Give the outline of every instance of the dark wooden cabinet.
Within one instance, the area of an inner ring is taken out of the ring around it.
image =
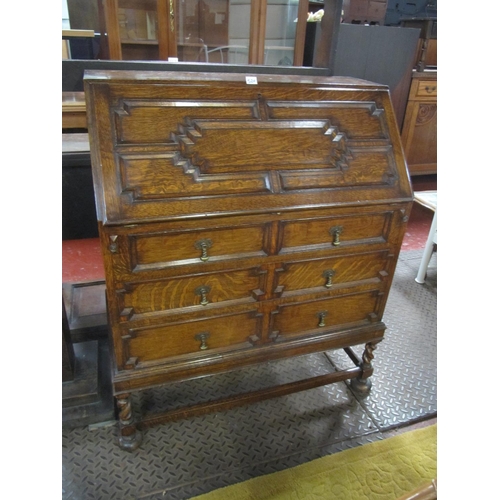
[[[374,348],[384,335],[383,314],[411,206],[412,193],[388,90],[385,86],[348,78],[335,78],[259,75],[255,82],[240,74],[95,71],[87,73],[85,82],[93,172],[101,243],[105,265],[109,323],[114,359],[113,386],[119,410],[122,448],[132,450],[140,444],[140,430],[172,419],[348,379],[355,391],[369,391]],[[133,422],[130,393],[165,383],[218,373],[247,365],[336,348],[346,349],[354,367],[311,379],[182,410],[144,417],[141,422]],[[350,347],[361,344],[366,346],[361,360]]]
[[[423,72],[427,68],[437,68],[437,17],[422,17],[424,18],[413,17],[409,18],[401,18],[400,23],[401,26],[407,28],[416,28],[420,29],[420,34],[419,45],[414,66],[419,72]]]
[[[379,24],[383,26],[387,8],[387,0],[344,0],[342,5],[344,13],[343,18],[343,22],[349,23],[368,24]]]
[[[425,72],[414,72],[401,135],[410,174],[414,175],[437,174],[437,71],[427,71]]]

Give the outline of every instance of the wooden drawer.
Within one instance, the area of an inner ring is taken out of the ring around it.
[[[309,219],[283,222],[283,235],[281,247],[281,253],[322,249],[329,249],[336,250],[354,245],[374,243],[383,243],[387,241],[392,212],[372,213],[320,219]]]
[[[386,271],[389,262],[388,257],[388,251],[368,253],[357,255],[350,255],[326,259],[319,259],[287,262],[282,267],[282,271],[278,273],[277,287],[282,287],[283,296],[296,291],[314,288],[319,288],[325,290],[369,280],[379,282],[383,277],[389,275]]]
[[[187,316],[175,322],[153,326],[127,330],[128,335],[122,336],[123,348],[126,362],[124,367],[131,368],[150,365],[164,361],[169,358],[177,358],[182,355],[196,358],[205,356],[214,352],[247,348],[252,346],[251,338],[256,339],[260,324],[260,317],[254,312],[237,313],[238,314],[193,320]]]
[[[437,98],[437,80],[418,80],[417,83],[416,93],[416,97]]]
[[[126,283],[123,288],[116,291],[121,310],[121,316],[131,320],[136,315],[190,307],[211,309],[213,305],[223,302],[251,302],[264,293],[263,275],[258,268],[206,274],[136,283]]]
[[[377,312],[377,306],[379,298],[379,290],[340,296],[311,302],[287,304],[278,307],[278,313],[274,315],[273,334],[282,340],[289,337],[316,335],[329,332],[340,327],[344,328],[349,325],[360,325],[364,323],[368,324],[379,319]]]
[[[201,230],[177,231],[168,231],[130,236],[130,258],[132,270],[136,271],[166,267],[174,265],[199,264],[224,260],[266,255],[264,247],[265,226],[256,226],[213,228],[209,228]]]

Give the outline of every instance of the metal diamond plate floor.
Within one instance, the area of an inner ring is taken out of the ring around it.
[[[436,254],[432,256],[425,285],[414,282],[422,250],[401,252],[384,319],[387,326],[386,336],[375,351],[372,393],[364,398],[355,397],[347,383],[338,383],[243,407],[163,425],[145,430],[142,447],[133,454],[121,450],[117,445],[118,429],[114,422],[102,426],[80,427],[63,430],[63,499],[81,500],[94,499],[116,499],[181,500],[257,476],[289,468],[322,456],[387,437],[392,429],[435,417],[437,413],[436,362],[436,333],[437,277]],[[134,406],[138,412],[150,412],[159,409],[173,408],[330,372],[349,363],[343,351],[334,351],[246,368],[232,373],[181,383],[135,395]]]

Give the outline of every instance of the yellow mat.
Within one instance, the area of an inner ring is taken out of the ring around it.
[[[437,423],[430,426],[327,456],[289,469],[252,479],[195,497],[196,500],[315,500],[326,499],[353,500],[393,500],[421,486],[425,483],[437,478]]]

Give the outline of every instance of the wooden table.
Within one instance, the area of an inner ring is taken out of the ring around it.
[[[85,96],[84,92],[62,92],[62,128],[67,129],[74,128],[83,129],[87,129],[87,123],[85,101]]]
[[[62,153],[90,153],[90,149],[88,133],[62,133]]]

